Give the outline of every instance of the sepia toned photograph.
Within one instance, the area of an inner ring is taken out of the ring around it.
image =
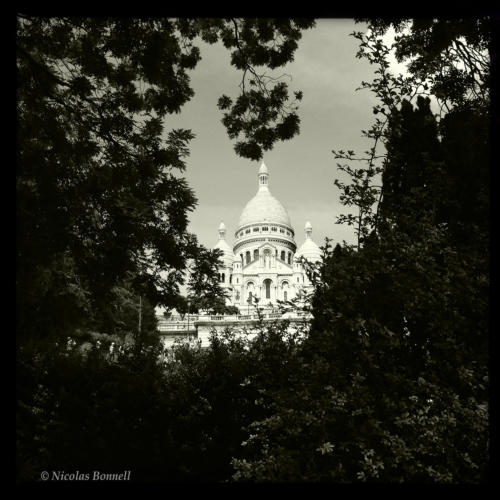
[[[490,248],[491,92],[497,21],[489,16],[268,18],[264,17],[46,17],[18,11],[16,22],[16,485],[121,485],[167,483],[234,485],[301,483],[339,485],[378,484],[479,485],[488,483],[490,474],[490,379],[489,368]]]

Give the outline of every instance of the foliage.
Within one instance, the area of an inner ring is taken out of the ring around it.
[[[287,363],[296,364],[293,378],[288,380],[269,399],[270,415],[249,425],[244,450],[235,459],[235,480],[267,481],[402,482],[476,482],[484,480],[487,467],[488,430],[487,275],[482,260],[476,256],[460,254],[449,245],[447,231],[421,220],[418,237],[392,231],[379,241],[370,238],[360,253],[349,247],[330,248],[313,302],[314,322],[302,347],[287,355]],[[279,363],[273,377],[279,378]]]
[[[197,313],[201,311],[206,311],[212,314],[231,314],[235,312],[235,307],[226,306],[227,291],[223,290],[218,279],[218,268],[220,267],[222,252],[220,249],[202,251],[194,258],[189,272],[188,291],[187,301],[190,303],[179,310],[184,313],[189,309],[190,312]]]
[[[398,62],[407,62],[408,70],[413,80],[420,82],[421,90],[436,97],[448,111],[455,106],[459,106],[472,101],[477,107],[489,108],[490,72],[490,61],[489,54],[492,24],[488,17],[470,17],[463,19],[458,18],[450,19],[377,19],[369,20],[369,26],[375,36],[380,37],[386,34],[391,27],[395,30],[395,37],[393,46],[395,56]]]
[[[202,56],[195,42],[215,43],[220,40],[231,53],[232,64],[242,71],[241,93],[245,97],[251,88],[251,102],[243,109],[224,98],[224,123],[231,138],[239,138],[234,149],[244,158],[257,159],[278,140],[287,140],[298,132],[297,106],[288,103],[288,86],[280,78],[257,72],[258,68],[276,69],[292,60],[302,31],[315,25],[312,20],[272,19],[48,18],[17,15],[16,61],[17,65],[17,252],[16,300],[18,341],[18,468],[20,480],[37,480],[41,470],[57,470],[75,466],[95,470],[133,469],[137,479],[221,479],[229,476],[232,437],[225,422],[239,432],[238,401],[234,402],[230,390],[237,377],[226,380],[226,372],[214,370],[215,361],[224,364],[223,350],[208,353],[179,346],[173,360],[164,361],[156,332],[155,305],[186,311],[188,301],[179,293],[186,271],[193,262],[196,273],[192,286],[194,307],[229,313],[216,275],[217,254],[203,248],[187,230],[189,212],[196,206],[196,197],[183,177],[192,131],[166,128],[168,115],[179,112],[193,95],[189,75]],[[204,392],[223,401],[205,426],[205,415],[210,414]],[[245,126],[241,136],[235,129],[235,121]],[[234,372],[230,358],[228,373]]]
[[[298,133],[300,121],[296,111],[303,94],[299,91],[294,91],[294,100],[289,104],[288,86],[281,76],[276,78],[265,73],[258,73],[256,68],[266,66],[271,69],[280,67],[293,60],[293,55],[298,46],[302,30],[308,29],[314,26],[314,21],[309,19],[268,19],[260,18],[254,19],[233,19],[233,27],[223,30],[221,37],[226,47],[235,49],[231,54],[231,63],[243,73],[241,84],[241,94],[234,100],[224,94],[218,101],[219,108],[225,111],[222,122],[225,126],[231,139],[239,138],[234,148],[238,155],[256,160],[261,158],[264,151],[269,151],[277,140],[289,140]]]
[[[186,304],[179,291],[188,262],[205,252],[187,229],[188,214],[196,206],[196,197],[181,175],[185,169],[189,142],[194,136],[190,130],[177,129],[164,131],[168,114],[177,113],[193,95],[188,72],[194,69],[201,57],[196,38],[212,44],[220,40],[231,52],[232,64],[243,71],[243,96],[247,72],[253,73],[254,99],[245,110],[260,116],[259,125],[247,123],[244,140],[237,143],[237,153],[255,160],[276,141],[289,138],[299,131],[297,125],[290,132],[287,122],[299,123],[295,112],[287,113],[287,85],[255,72],[255,66],[278,68],[292,59],[303,30],[314,26],[313,21],[266,19],[58,18],[31,17],[20,13],[17,19],[16,59],[17,63],[17,298],[19,336],[66,335],[76,328],[107,329],[101,321],[118,287],[128,287],[138,295],[148,298],[152,305],[161,304],[169,310]],[[225,105],[235,119],[246,121],[236,106]],[[274,137],[263,140],[260,127],[267,127]],[[217,276],[211,275],[205,278],[214,283]],[[227,133],[236,137],[230,126]],[[250,154],[247,142],[253,143]]]
[[[364,238],[372,231],[378,229],[380,203],[384,195],[380,175],[384,170],[387,157],[387,142],[396,129],[392,123],[402,107],[406,107],[417,99],[422,103],[422,96],[430,98],[432,106],[438,109],[436,118],[440,127],[442,117],[446,122],[446,116],[456,117],[455,135],[460,128],[460,119],[464,118],[470,123],[462,129],[480,150],[482,156],[488,151],[490,66],[491,21],[487,18],[463,19],[359,19],[368,24],[367,32],[355,31],[351,35],[359,41],[358,58],[365,58],[376,67],[374,79],[370,82],[362,81],[360,89],[368,89],[381,101],[372,108],[375,116],[373,125],[361,134],[372,141],[372,145],[362,156],[351,150],[333,150],[336,159],[347,160],[347,164],[337,164],[338,168],[349,175],[350,182],[334,181],[341,192],[341,201],[347,206],[358,207],[358,214],[350,213],[340,215],[337,222],[355,225],[359,249]],[[462,141],[455,144],[463,154],[468,151],[467,162],[457,154],[452,164],[445,164],[446,174],[455,176],[453,183],[469,179],[470,175],[463,173],[471,164],[470,156],[476,150]],[[391,67],[391,55],[400,63],[406,63],[407,70],[405,74],[394,74]],[[479,176],[483,185],[488,159],[481,157],[479,162],[482,170]],[[383,41],[392,31],[396,33],[391,46]],[[474,137],[474,126],[479,126],[479,138]],[[352,162],[360,162],[366,165],[359,168],[353,166]],[[439,133],[446,137],[446,130],[439,129]],[[447,151],[451,158],[452,149]]]
[[[41,470],[66,470],[70,467],[82,471],[101,471],[132,470],[131,479],[137,481],[167,480],[220,481],[229,479],[232,472],[231,461],[245,437],[244,426],[265,416],[265,409],[260,402],[266,387],[279,388],[286,379],[273,377],[279,359],[291,376],[296,368],[287,361],[292,342],[282,342],[282,334],[286,324],[271,324],[268,329],[260,322],[255,341],[229,330],[212,338],[210,350],[181,343],[166,351],[159,345],[118,342],[111,346],[95,339],[82,346],[71,341],[52,344],[43,351],[26,344],[19,348],[18,378],[21,390],[18,401],[17,438],[18,481],[37,481]]]
[[[387,116],[367,132],[375,144],[362,159],[349,150],[335,152],[339,158],[366,163],[365,169],[345,168],[354,180],[340,185],[344,203],[360,209],[354,221],[358,229],[358,245],[324,245],[322,264],[307,269],[315,288],[311,306],[314,319],[309,328],[292,329],[286,321],[265,322],[257,309],[260,320],[247,331],[226,331],[212,336],[210,349],[180,344],[166,351],[154,343],[120,341],[110,353],[110,342],[91,340],[83,347],[59,342],[42,352],[27,345],[19,349],[18,455],[19,475],[23,481],[37,478],[41,470],[59,469],[100,470],[132,469],[134,480],[172,480],[277,482],[289,481],[453,483],[480,483],[488,478],[488,421],[489,199],[488,176],[489,149],[488,114],[472,93],[452,94],[446,102],[453,104],[445,114],[432,111],[433,102],[415,92],[416,70],[408,75],[408,90],[388,73],[371,87],[378,96],[394,96],[379,113]],[[208,284],[201,279],[218,265],[216,251],[193,263],[202,269],[190,284],[195,301]],[[412,37],[404,40],[406,53],[425,54],[418,22]],[[375,61],[383,61],[388,49],[375,41],[373,46]],[[74,264],[68,259],[53,276],[59,280]],[[442,61],[426,55],[421,64]]]
[[[279,397],[273,397],[271,415],[247,427],[252,446],[234,460],[235,479],[256,481],[415,482],[479,483],[488,477],[488,259],[489,223],[488,178],[489,146],[487,98],[460,86],[461,93],[438,94],[448,112],[436,117],[418,89],[424,73],[411,65],[408,77],[391,76],[387,59],[390,50],[378,37],[388,29],[373,21],[369,35],[355,34],[361,41],[360,54],[378,65],[378,77],[370,84],[364,82],[383,102],[374,108],[374,113],[384,115],[364,134],[373,140],[373,147],[361,158],[352,151],[334,151],[336,158],[367,164],[359,169],[347,164],[338,166],[352,177],[350,182],[337,182],[344,205],[358,207],[358,213],[341,216],[338,222],[357,225],[358,245],[326,246],[324,262],[314,283],[316,290],[312,304],[314,318],[309,335],[296,355],[300,357],[298,382],[281,389]],[[400,53],[421,56],[418,69],[435,60],[421,47],[419,22],[412,23],[417,29],[395,43]],[[485,50],[482,42],[476,40],[470,50]],[[433,70],[447,72],[445,63],[433,66]],[[373,184],[381,173],[381,186]],[[457,64],[455,59],[447,59],[446,64]],[[428,66],[426,76],[433,76]],[[417,96],[416,107],[410,103]]]

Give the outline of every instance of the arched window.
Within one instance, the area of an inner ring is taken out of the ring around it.
[[[285,257],[286,259],[285,254],[286,256],[285,252],[286,251],[281,251],[281,260],[284,261],[285,261]]]
[[[265,295],[266,299],[272,298],[271,297],[271,285],[272,281],[269,279],[265,279],[267,280],[264,280],[265,291]]]
[[[287,291],[284,291],[283,298],[284,296],[284,301],[287,301]]]
[[[221,282],[225,282],[225,273],[222,273],[221,280]]]
[[[253,258],[254,260],[258,259],[259,254],[258,249],[255,249],[253,253]]]
[[[298,276],[297,279],[298,284],[300,280]]]
[[[242,265],[244,262],[244,258],[243,254],[240,254]]]
[[[252,291],[249,291],[248,296],[248,302],[251,303],[253,298],[253,294]]]
[[[246,254],[246,264],[249,264],[251,260],[251,256],[250,251],[247,251]]]
[[[232,275],[229,275],[229,283],[232,284]]]
[[[290,252],[288,254],[288,264],[291,264],[291,260],[292,256]]]

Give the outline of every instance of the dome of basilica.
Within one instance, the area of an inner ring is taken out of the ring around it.
[[[225,265],[231,266],[234,260],[234,254],[231,248],[225,239],[226,227],[222,221],[219,227],[219,239],[217,243],[214,247],[214,249],[220,249],[223,253],[221,258]]]
[[[269,174],[266,166],[263,162],[259,170],[259,189],[257,193],[245,206],[240,216],[238,224],[238,229],[244,226],[253,224],[272,223],[283,225],[291,228],[291,223],[289,215],[284,207],[270,192],[268,186],[268,180]]]
[[[312,225],[308,221],[305,226],[306,238],[305,242],[301,246],[297,251],[294,258],[298,261],[302,257],[303,257],[310,262],[316,262],[321,261],[322,257],[322,252],[318,245],[313,241],[311,237],[312,229]]]

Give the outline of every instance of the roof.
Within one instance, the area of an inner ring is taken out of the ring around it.
[[[231,248],[228,244],[224,238],[220,238],[214,248],[215,249],[219,249],[223,251],[222,261],[226,264],[230,263],[231,265],[234,260],[234,254]]]
[[[269,173],[266,165],[262,163],[259,170],[259,177],[263,174],[268,174],[263,180],[259,178],[259,188],[256,194],[245,206],[240,216],[238,224],[238,228],[252,224],[271,223],[280,224],[291,228],[291,222],[287,211],[278,199],[274,197],[269,190],[267,180]]]
[[[289,215],[284,207],[270,192],[265,186],[261,187],[257,193],[245,206],[239,218],[238,227],[244,226],[257,223],[274,223],[284,225],[291,228],[291,223]]]
[[[297,251],[295,255],[295,259],[299,259],[302,255],[307,261],[314,262],[321,261],[322,253],[318,245],[311,239],[307,238],[305,241]]]

